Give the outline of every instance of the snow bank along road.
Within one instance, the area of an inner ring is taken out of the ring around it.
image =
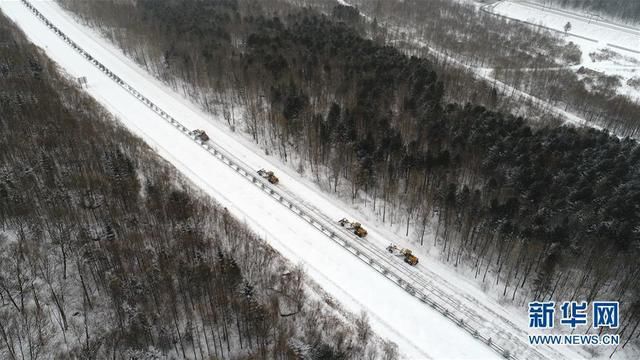
[[[534,349],[525,344],[526,334],[522,327],[509,321],[506,313],[499,314],[432,273],[427,277],[424,270],[411,268],[372,243],[355,239],[336,224],[326,213],[341,214],[338,210],[310,206],[300,199],[299,193],[304,194],[307,201],[320,197],[283,172],[282,181],[289,189],[273,187],[254,175],[255,168],[263,166],[266,160],[212,125],[199,113],[178,100],[176,94],[169,93],[114,50],[68,18],[58,6],[49,2],[36,2],[37,11],[28,2],[2,1],[0,8],[20,25],[34,43],[44,48],[48,54],[73,76],[87,76],[90,84],[88,92],[109,109],[118,115],[127,127],[142,137],[162,155],[193,181],[267,238],[276,249],[294,261],[302,261],[313,278],[351,311],[369,311],[375,331],[399,344],[401,352],[408,358],[492,358],[497,356],[486,345],[510,358],[561,358],[565,355],[549,348]],[[204,143],[191,138],[187,133],[195,127],[206,129],[215,141]],[[181,123],[170,116],[169,112],[182,115]],[[454,321],[448,321],[433,310]],[[241,175],[248,181],[238,181]]]

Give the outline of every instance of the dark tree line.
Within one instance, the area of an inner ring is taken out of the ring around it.
[[[115,119],[66,79],[59,75],[54,65],[22,36],[10,21],[0,14],[0,136],[0,358],[13,360],[47,358],[123,359],[187,358],[194,359],[263,358],[285,359],[305,357],[322,359],[393,358],[398,354],[394,344],[382,343],[373,335],[364,315],[347,324],[321,301],[307,298],[305,273],[285,261],[275,251],[222,208],[201,196],[143,143],[116,124]]]
[[[383,222],[406,229],[405,233],[419,244],[431,246],[429,232],[445,260],[473,268],[476,277],[497,287],[509,299],[594,299],[606,296],[623,301],[625,327],[620,330],[628,340],[636,336],[640,320],[639,265],[640,215],[640,148],[634,140],[616,138],[598,130],[542,126],[476,105],[447,104],[443,99],[448,84],[440,80],[432,63],[362,37],[348,24],[351,15],[338,7],[336,19],[305,10],[253,6],[247,14],[244,1],[206,2],[139,1],[137,8],[128,8],[125,21],[115,6],[97,13],[79,1],[67,0],[64,4],[107,33],[114,27],[127,29],[115,41],[127,52],[144,52],[148,69],[169,84],[186,93],[210,112],[220,111],[232,127],[241,127],[258,143],[302,172],[307,172],[329,191],[341,192],[375,212]],[[215,22],[222,30],[216,32],[206,31],[208,19],[220,18],[220,14],[229,14],[229,20]]]

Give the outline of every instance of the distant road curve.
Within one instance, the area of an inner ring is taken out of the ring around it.
[[[580,38],[591,42],[598,43],[598,40],[575,34],[569,33],[564,32],[544,25],[538,24],[528,21],[515,18],[502,14],[496,12],[495,7],[504,1],[497,1],[497,2],[480,7],[480,10],[486,13],[499,17],[519,22],[533,26],[539,27],[547,30],[553,32],[574,37]]]
[[[601,26],[611,28],[620,31],[640,36],[640,29],[631,26],[615,23],[611,21],[604,19],[595,19],[585,16],[582,14],[565,9],[559,8],[555,8],[547,7],[541,4],[524,0],[513,0],[513,2],[517,2],[523,5],[542,9],[546,11],[558,14],[565,16],[571,17],[578,20],[596,23]]]
[[[640,31],[633,28],[620,25],[600,20],[590,19],[579,14],[574,13],[559,9],[550,8],[537,4],[526,1],[509,0],[507,1],[497,1],[493,3],[484,5],[480,7],[481,11],[503,18],[516,21],[533,26],[539,27],[555,33],[574,37],[596,43],[600,42],[599,40],[572,33],[567,33],[544,25],[533,23],[532,22],[511,17],[507,15],[496,12],[495,9],[500,3],[507,2],[516,3],[522,6],[540,10],[558,15],[564,16],[582,21],[596,23],[599,27],[607,28],[632,35],[637,37],[637,50],[627,47],[609,43],[603,43],[603,45],[640,55]]]

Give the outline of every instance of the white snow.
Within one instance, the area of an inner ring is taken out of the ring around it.
[[[523,1],[501,1],[486,8],[490,11],[519,20],[541,25],[559,32],[561,36],[579,46],[583,54],[581,64],[573,68],[577,69],[581,66],[610,75],[621,76],[622,86],[618,89],[618,93],[640,100],[640,88],[635,89],[627,84],[628,79],[640,76],[640,30],[596,19],[591,15],[581,14],[543,6],[539,4]],[[590,58],[589,53],[599,53],[604,49],[619,54],[613,58],[604,60],[594,61]],[[565,36],[564,28],[569,21],[571,28]]]
[[[408,294],[331,241],[311,226],[267,196],[166,122],[85,60],[39,21],[17,0],[0,1],[1,10],[19,25],[31,41],[44,49],[50,57],[72,76],[86,76],[89,84],[87,91],[123,122],[126,127],[139,136],[197,185],[229,209],[232,214],[243,220],[280,252],[292,261],[303,263],[309,275],[348,310],[355,313],[364,310],[368,312],[374,331],[398,344],[404,358],[421,359],[438,358],[461,359],[489,359],[498,358],[497,354],[456,325]],[[146,74],[109,44],[96,42],[95,34],[75,23],[54,2],[36,1],[35,6],[77,43],[120,76],[189,127],[205,129],[210,136],[257,169],[265,165],[266,161],[213,125],[214,121]],[[283,184],[294,182],[285,174],[279,174]]]
[[[18,0],[2,0],[0,9],[17,23],[32,41],[39,46],[71,76],[87,76],[88,92],[123,122],[126,127],[139,136],[192,181],[251,227],[277,250],[292,261],[302,263],[310,276],[349,311],[357,313],[363,310],[368,312],[374,331],[398,344],[404,358],[488,359],[499,358],[498,354],[434,310],[410,295],[278,203],[174,128],[79,55],[38,20]],[[119,76],[188,127],[204,129],[215,142],[255,169],[267,168],[275,171],[282,182],[277,186],[293,196],[303,199],[312,210],[329,218],[361,219],[362,215],[348,206],[331,198],[283,164],[262,154],[258,147],[222,126],[223,121],[213,118],[153,78],[92,30],[78,24],[52,1],[35,1],[37,8],[77,43]],[[485,326],[511,333],[516,340],[525,341],[528,330],[525,310],[502,306],[472,282],[443,265],[422,262],[416,269],[401,263],[410,274],[427,278],[439,293],[454,300],[460,313],[471,311],[484,316]],[[390,242],[409,245],[383,226],[364,225],[370,233],[364,242],[383,251]],[[538,351],[548,358],[578,358],[587,356],[583,350],[567,347],[538,347]]]

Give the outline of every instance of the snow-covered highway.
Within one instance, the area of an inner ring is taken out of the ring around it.
[[[406,292],[379,272],[373,271],[368,261],[359,261],[335,241],[330,241],[324,233],[297,214],[264,193],[265,183],[255,187],[256,181],[245,171],[244,177],[253,181],[244,181],[236,169],[212,155],[210,150],[183,135],[184,131],[169,122],[96,67],[37,19],[20,1],[0,1],[0,9],[17,23],[34,43],[39,46],[72,77],[86,76],[89,83],[87,91],[123,122],[125,126],[138,135],[198,186],[228,208],[232,214],[244,220],[284,255],[295,262],[302,262],[310,276],[350,311],[368,311],[375,331],[397,343],[405,358],[498,358],[497,353],[459,326]],[[47,1],[34,2],[40,12],[85,50],[151,101],[180,121],[188,129],[201,128],[207,131],[226,156],[249,170],[267,166],[278,171],[288,204],[294,203],[326,230],[330,229],[368,259],[375,259],[375,263],[391,269],[404,281],[430,290],[455,318],[468,320],[483,336],[495,334],[493,340],[519,358],[543,358],[576,357],[547,348],[540,348],[538,352],[524,343],[526,320],[523,315],[513,322],[509,318],[512,313],[500,309],[488,310],[495,304],[483,305],[489,300],[472,297],[424,267],[415,269],[384,253],[384,245],[390,241],[387,232],[370,228],[370,243],[354,240],[337,228],[328,214],[338,217],[350,216],[348,209],[338,206],[290,172],[281,164],[258,153],[245,142],[220,127],[218,122],[152,78],[96,34],[76,23],[54,3]]]

